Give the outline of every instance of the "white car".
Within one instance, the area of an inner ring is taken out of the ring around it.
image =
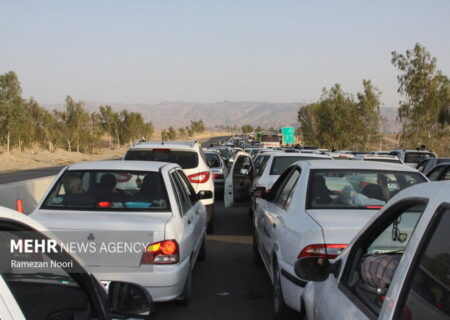
[[[175,163],[181,167],[191,183],[194,189],[197,193],[202,190],[210,190],[213,194],[213,198],[200,200],[207,209],[208,217],[208,233],[213,233],[214,229],[214,200],[215,190],[214,186],[213,175],[201,146],[198,142],[175,142],[161,143],[145,142],[134,145],[128,149],[123,159],[126,160],[151,161],[155,161]]]
[[[64,168],[31,216],[57,235],[61,239],[70,243],[84,241],[100,249],[93,253],[84,251],[78,253],[85,263],[88,271],[96,274],[97,278],[106,283],[110,281],[128,281],[138,283],[147,289],[155,301],[189,300],[191,292],[192,271],[197,259],[205,259],[206,210],[200,200],[213,197],[210,190],[196,192],[178,164],[143,161],[100,161],[75,164]],[[100,250],[103,242],[123,242],[126,247],[116,254]]]
[[[301,311],[300,301],[306,282],[295,276],[294,265],[298,257],[325,255],[331,259],[336,258],[358,232],[395,193],[414,184],[429,181],[421,173],[414,169],[402,165],[372,162],[352,161],[307,160],[294,163],[284,172],[272,187],[270,192],[255,191],[256,203],[254,218],[255,231],[254,236],[254,259],[257,264],[261,258],[273,283],[274,293],[274,310],[277,319],[282,319],[291,309]],[[246,193],[241,189],[236,188],[231,200],[237,206],[244,196],[236,192]],[[238,169],[233,172],[234,183],[240,185],[244,180]],[[242,162],[237,158],[236,164]]]
[[[311,257],[301,258],[295,265],[296,274],[301,277],[310,281],[306,287],[301,302],[307,319],[384,319],[450,319],[450,205],[449,200],[450,182],[431,182],[411,187],[397,194],[358,234],[352,241],[347,249],[334,261],[330,261],[325,257]]]
[[[216,196],[218,193],[223,194],[224,190],[224,182],[228,174],[228,169],[226,164],[224,160],[220,155],[219,151],[212,149],[205,149],[204,152],[208,162],[208,164],[212,172]]]
[[[395,150],[391,152],[389,154],[397,157],[401,160],[407,165],[411,167],[415,168],[424,160],[430,158],[435,158],[437,157],[435,153],[430,151],[422,150],[416,150],[398,149],[400,150]]]
[[[282,173],[294,162],[304,160],[332,160],[331,156],[314,153],[296,153],[274,152],[259,155],[254,161],[255,172],[253,182],[252,189],[264,187],[267,190],[269,190]],[[250,212],[254,212],[255,204],[255,199],[253,198],[251,202]]]
[[[121,282],[110,282],[107,291],[94,276],[87,272],[78,258],[62,249],[60,240],[51,235],[46,228],[29,217],[4,207],[0,207],[0,237],[1,241],[0,284],[0,320],[50,319],[124,319],[128,318],[143,319],[149,319],[154,309],[152,300],[147,290],[137,284]],[[55,248],[55,252],[47,249],[50,245]],[[130,301],[131,297],[133,302],[124,305],[123,301]]]

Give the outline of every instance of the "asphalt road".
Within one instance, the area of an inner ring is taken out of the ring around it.
[[[23,170],[8,172],[0,173],[0,184],[5,184],[24,180],[33,179],[54,175],[58,174],[59,172],[65,166],[55,166],[53,167],[49,167],[33,169]],[[230,136],[222,136],[220,137],[216,137],[209,139],[202,143],[205,147],[211,144],[217,144],[226,139]]]
[[[176,302],[160,303],[156,304],[155,320],[191,320],[203,319],[214,320],[235,320],[244,319],[249,320],[256,319],[260,320],[273,319],[271,286],[269,278],[264,268],[254,266],[252,260],[252,227],[251,220],[248,216],[248,208],[224,208],[222,201],[216,202],[215,233],[208,236],[207,245],[207,257],[205,261],[196,263],[193,274],[193,297],[191,303],[186,307]]]

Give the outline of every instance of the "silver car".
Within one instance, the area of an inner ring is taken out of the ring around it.
[[[219,151],[213,150],[204,150],[205,155],[209,166],[212,172],[215,190],[216,194],[224,192],[224,182],[228,174],[228,170],[224,160],[220,155]]]
[[[306,319],[449,319],[450,313],[450,229],[449,182],[431,182],[413,186],[397,194],[355,237],[344,252],[336,259],[331,261],[325,257],[304,257],[296,262],[295,269],[297,276],[310,281],[305,288],[301,302]]]

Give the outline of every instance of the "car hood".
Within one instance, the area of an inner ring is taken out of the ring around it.
[[[368,222],[379,210],[371,210],[363,209],[365,210],[353,209],[331,209],[327,210],[323,209],[310,209],[306,211],[322,228],[325,243],[341,243],[348,244],[354,237]]]

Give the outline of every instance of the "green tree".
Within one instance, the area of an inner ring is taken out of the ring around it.
[[[241,126],[241,130],[243,134],[247,134],[253,132],[253,127],[250,125],[246,124],[246,125]]]
[[[404,97],[399,106],[398,116],[402,123],[401,144],[405,146],[415,147],[422,144],[426,145],[434,150],[448,151],[449,124],[450,88],[450,83],[448,78],[437,68],[437,59],[433,57],[423,46],[417,43],[412,50],[407,50],[404,54],[396,52],[392,52],[392,64],[398,69],[399,73],[397,77],[399,85],[398,92]],[[443,143],[443,139],[447,141]]]

